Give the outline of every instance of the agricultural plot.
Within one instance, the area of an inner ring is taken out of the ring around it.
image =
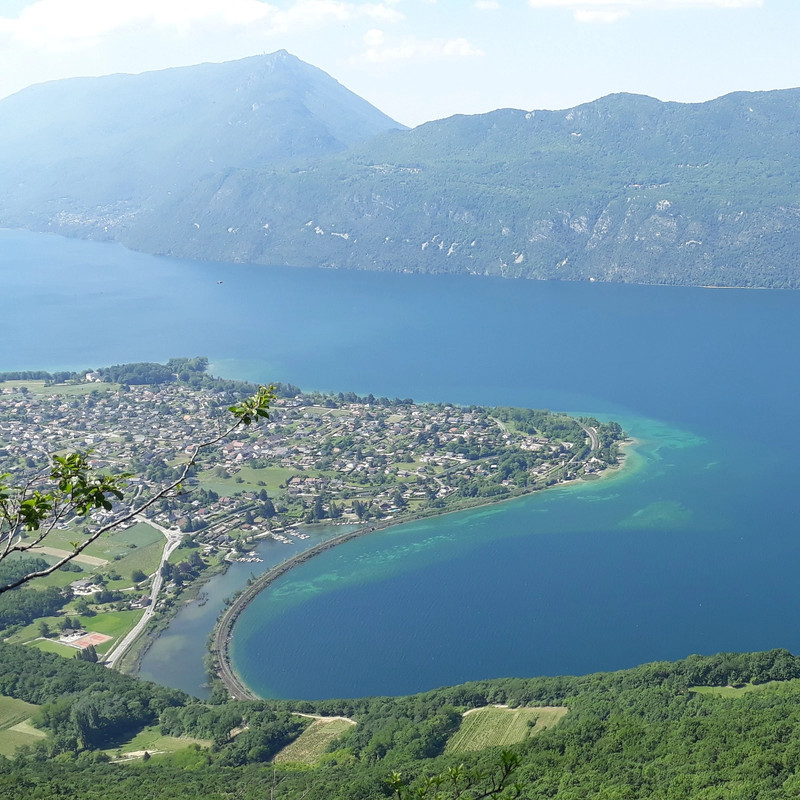
[[[273,759],[275,763],[300,763],[308,765],[315,765],[326,751],[329,743],[351,728],[354,723],[345,719],[334,718],[332,719],[317,719],[295,740],[280,751]]]
[[[18,747],[34,743],[38,739],[44,738],[45,734],[32,726],[29,720],[37,710],[38,706],[5,696],[0,696],[0,755],[11,757]]]
[[[489,706],[467,712],[457,733],[453,735],[447,745],[445,752],[456,753],[481,750],[489,747],[515,744],[558,723],[569,710],[564,707],[532,707],[510,708],[495,706]]]
[[[96,383],[86,383],[65,385],[61,384],[47,386],[43,380],[11,380],[9,381],[0,381],[0,390],[12,391],[24,387],[33,394],[48,396],[52,395],[79,396],[94,393],[103,393],[115,391],[119,388],[119,384],[109,383],[103,383],[101,390]]]

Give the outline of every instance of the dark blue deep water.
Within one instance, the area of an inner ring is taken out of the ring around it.
[[[501,281],[490,279],[354,273],[183,262],[130,253],[120,247],[0,230],[0,369],[80,368],[182,355],[208,354],[217,375],[285,381],[311,388],[464,403],[517,404],[616,417],[640,442],[622,473],[610,480],[552,491],[495,507],[390,529],[330,551],[286,575],[248,608],[234,632],[234,660],[246,681],[266,695],[305,697],[404,693],[475,678],[595,671],[722,650],[800,649],[798,568],[800,564],[800,493],[796,488],[800,455],[798,338],[800,333],[800,293]],[[199,692],[205,636],[216,613],[205,621],[176,619],[167,637],[145,658],[144,675]]]

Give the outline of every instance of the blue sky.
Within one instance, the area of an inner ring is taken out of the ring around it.
[[[701,102],[735,90],[761,90],[800,86],[800,0],[370,0],[0,0],[0,98],[33,83],[65,77],[142,71],[203,62],[229,60],[283,48],[322,69],[396,119],[410,126],[457,113],[479,113],[501,107],[566,108],[618,91],[647,94],[663,100]]]

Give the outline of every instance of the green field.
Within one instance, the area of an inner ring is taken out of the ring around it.
[[[104,653],[121,638],[125,636],[134,626],[142,616],[144,610],[129,610],[127,611],[115,611],[99,614],[93,617],[79,616],[82,625],[89,632],[94,632],[112,636],[112,640],[97,646],[96,651],[100,654]]]
[[[38,706],[19,700],[0,695],[0,755],[11,757],[18,747],[34,743],[38,739],[44,738],[45,733],[33,727],[29,721],[36,711]]]
[[[89,394],[93,392],[105,393],[119,390],[119,384],[113,383],[101,383],[57,384],[50,386],[45,386],[45,382],[40,380],[16,380],[14,381],[0,381],[0,389],[11,389],[25,387],[33,394],[42,395],[54,395],[73,396]]]
[[[351,728],[353,724],[347,720],[335,718],[330,720],[322,719],[317,719],[294,741],[281,750],[273,759],[275,763],[300,763],[314,766],[326,751],[329,743]]]
[[[213,742],[186,736],[176,737],[162,735],[158,725],[147,727],[126,741],[116,748],[105,750],[111,757],[134,753],[172,753],[197,744],[202,747],[210,747]]]
[[[480,750],[490,747],[514,744],[557,724],[569,710],[564,707],[531,707],[509,708],[492,706],[476,709],[466,713],[458,732],[452,736],[446,747],[445,753],[457,753]]]
[[[244,491],[250,491],[257,492],[264,488],[271,496],[279,491],[279,485],[295,475],[300,474],[297,470],[276,466],[257,469],[245,466],[233,477],[223,478],[217,477],[213,474],[213,470],[208,470],[198,475],[200,486],[205,489],[215,491],[221,496],[229,496]],[[318,475],[316,471],[308,471],[307,475]],[[241,482],[237,482],[237,478],[241,478]]]
[[[65,645],[53,640],[45,639],[37,639],[29,644],[44,652],[56,653],[67,658],[74,658],[78,651],[76,648]]]
[[[82,616],[69,612],[70,616],[78,618],[82,626],[89,632],[94,632],[103,634],[113,637],[111,641],[106,642],[97,646],[96,651],[100,654],[104,654],[117,641],[131,630],[144,612],[138,610],[112,611],[99,613],[94,616]],[[39,638],[39,625],[41,621],[46,621],[50,626],[52,630],[56,630],[63,617],[45,617],[17,631],[13,636],[8,637],[7,642],[14,644],[27,643],[47,652],[54,652],[67,657],[75,657],[76,649],[53,640]]]
[[[117,567],[113,559],[123,559],[127,557],[138,549],[160,542],[163,548],[164,537],[160,532],[145,523],[138,523],[132,527],[124,530],[114,531],[102,537],[87,547],[83,554],[109,561],[107,566],[94,566],[78,563],[86,572],[101,571]],[[69,551],[73,550],[72,542],[81,541],[84,535],[73,530],[65,530],[55,529],[48,534],[46,542],[48,547]]]

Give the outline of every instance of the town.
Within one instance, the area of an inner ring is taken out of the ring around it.
[[[152,613],[169,610],[177,596],[211,567],[233,560],[259,560],[252,547],[263,537],[286,543],[308,538],[307,525],[315,523],[375,527],[501,500],[576,479],[592,479],[621,461],[619,445],[626,437],[619,425],[543,411],[506,408],[463,407],[357,395],[306,393],[280,384],[267,421],[245,428],[204,451],[181,488],[85,551],[68,566],[82,576],[55,573],[50,583],[72,594],[62,613],[90,614],[102,611],[133,615],[113,631],[93,620],[93,647],[113,661],[124,634],[143,627]],[[51,453],[88,452],[91,466],[100,471],[127,475],[129,503],[147,498],[179,474],[195,445],[215,438],[230,422],[227,408],[253,387],[207,377],[202,359],[192,372],[162,374],[154,384],[130,384],[101,371],[71,376],[69,380],[7,380],[0,384],[0,466],[15,477],[46,469]],[[92,516],[61,521],[41,546],[28,553],[51,563],[69,551],[75,539],[114,519],[121,511],[116,507]],[[62,627],[61,645],[85,647],[84,626],[49,619]]]

